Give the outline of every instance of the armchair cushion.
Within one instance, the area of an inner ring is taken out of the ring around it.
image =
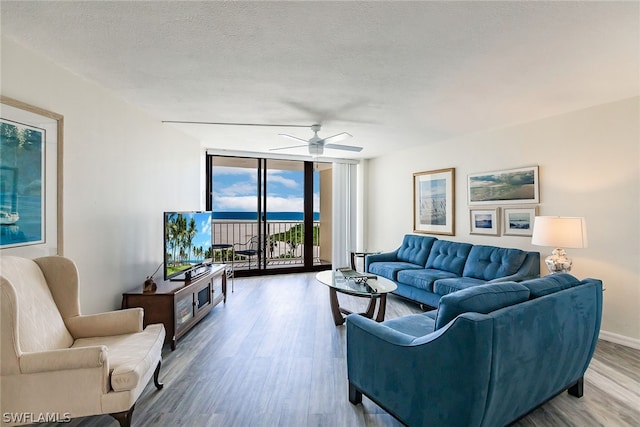
[[[107,348],[110,371],[110,380],[111,390],[120,391],[130,390],[137,386],[146,372],[154,369],[158,361],[153,357],[161,351],[164,341],[165,333],[163,325],[159,324],[148,325],[143,332],[132,334],[126,334],[114,336],[76,339],[72,348],[103,346]]]

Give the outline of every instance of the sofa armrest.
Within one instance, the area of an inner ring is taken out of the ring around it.
[[[398,248],[396,250],[389,252],[383,252],[385,253],[367,255],[365,258],[365,271],[369,273],[369,265],[374,262],[390,262],[397,261]]]
[[[20,370],[22,374],[29,374],[43,372],[79,369],[96,368],[100,368],[106,365],[108,370],[108,363],[107,359],[108,351],[105,346],[92,346],[90,347],[84,347],[60,349],[38,352],[24,353],[19,357]]]
[[[81,315],[65,319],[65,323],[70,332],[75,339],[82,338],[110,336],[127,334],[141,332],[143,329],[143,322],[144,312],[141,307],[127,309],[90,315]]]
[[[347,318],[347,324],[351,323],[351,327],[347,329],[358,328],[363,333],[368,334],[386,342],[386,343],[397,346],[410,346],[416,338],[415,337],[398,331],[387,326],[383,323],[379,323],[359,314],[350,314]]]
[[[444,328],[417,338],[400,333],[366,318],[347,316],[347,368],[350,388],[367,396],[407,425],[479,425],[486,402],[489,382],[493,328],[493,320],[488,316],[475,313],[465,313]],[[455,419],[449,418],[453,414]]]

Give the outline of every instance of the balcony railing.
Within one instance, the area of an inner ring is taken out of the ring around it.
[[[257,257],[237,254],[236,251],[248,249],[257,249],[258,233],[258,225],[256,221],[227,220],[213,220],[212,225],[212,232],[214,248],[213,258],[215,262],[229,262],[233,259],[235,268],[254,268]],[[266,256],[267,266],[272,267],[295,264],[302,265],[304,261],[303,229],[305,224],[301,221],[267,221],[267,235],[262,239],[265,244],[265,251],[262,256]],[[319,244],[320,226],[319,221],[314,221],[313,227],[314,233],[313,258],[315,263],[323,263],[320,259],[320,248]]]

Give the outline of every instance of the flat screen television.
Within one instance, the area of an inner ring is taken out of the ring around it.
[[[191,272],[204,264],[210,263],[212,256],[212,237],[211,233],[212,211],[185,211],[181,212],[164,212],[164,280],[191,280]]]

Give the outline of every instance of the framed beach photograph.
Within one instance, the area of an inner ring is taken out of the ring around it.
[[[414,232],[432,234],[455,235],[455,193],[455,168],[413,173],[413,206]]]
[[[0,99],[0,249],[3,254],[31,257],[62,254],[62,140],[63,119],[61,115],[3,96]]]
[[[535,207],[507,207],[503,208],[503,235],[520,236],[532,236],[534,219],[537,214],[537,206]]]
[[[493,208],[491,209],[470,209],[470,234],[488,235],[499,236],[499,208]]]
[[[535,203],[539,202],[538,166],[523,168],[473,174],[468,175],[468,205]]]

